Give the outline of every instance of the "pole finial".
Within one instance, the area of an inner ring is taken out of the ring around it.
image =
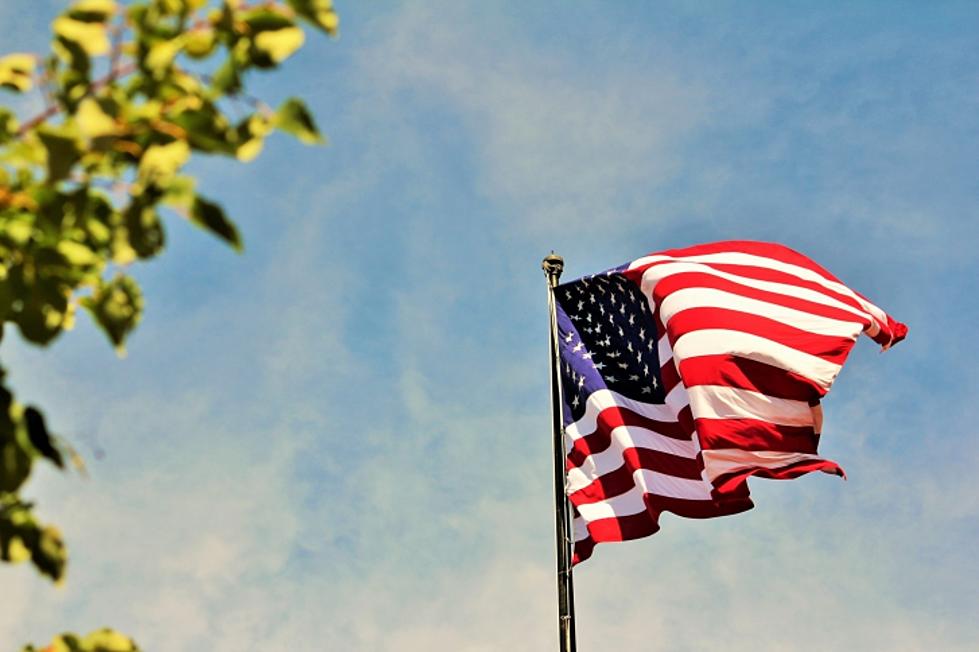
[[[542,268],[555,286],[557,281],[560,277],[563,271],[564,261],[562,257],[558,255],[552,250],[550,254],[545,257],[542,262]]]

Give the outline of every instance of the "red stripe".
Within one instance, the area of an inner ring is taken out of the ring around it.
[[[730,500],[718,501],[695,501],[651,495],[644,496],[647,511],[632,515],[595,520],[586,525],[590,536],[575,543],[574,562],[576,564],[589,558],[592,554],[596,543],[616,542],[641,538],[651,535],[659,530],[658,518],[661,513],[667,511],[688,518],[710,518],[735,514],[752,508],[753,504],[745,491],[739,495],[732,492]]]
[[[654,255],[664,255],[679,258],[721,253],[744,253],[768,258],[785,263],[798,266],[815,272],[830,281],[841,282],[837,277],[821,266],[802,254],[790,248],[780,244],[755,241],[723,241],[719,242],[702,244],[680,249],[674,249],[658,252]]]
[[[762,420],[746,419],[713,419],[697,418],[696,425],[701,448],[705,450],[737,448],[743,450],[793,452],[812,454],[817,452],[817,438],[812,427],[776,425]]]
[[[686,388],[701,385],[718,385],[759,392],[768,396],[793,400],[808,401],[821,397],[824,393],[814,382],[800,375],[758,361],[727,354],[700,356],[684,360],[679,364]]]
[[[734,330],[758,336],[836,364],[842,365],[854,343],[853,338],[816,334],[790,326],[776,320],[753,314],[721,308],[706,307],[687,309],[673,315],[669,322],[668,329],[670,340],[674,344],[685,334],[706,329],[719,329]]]
[[[886,347],[892,346],[905,338],[908,332],[908,328],[905,324],[898,322],[888,315],[887,318],[887,324],[880,324],[880,329],[876,335],[872,336],[872,339],[879,344]]]
[[[775,469],[756,467],[721,476],[714,480],[715,490],[715,495],[724,495],[730,492],[738,491],[742,486],[747,486],[745,480],[751,476],[782,480],[791,479],[816,471],[822,471],[845,477],[843,469],[835,462],[820,458],[812,460],[806,460]]]
[[[669,359],[661,362],[660,375],[663,385],[664,393],[668,395],[680,381],[680,375],[671,356]]]

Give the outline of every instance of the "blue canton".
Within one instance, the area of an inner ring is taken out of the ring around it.
[[[591,393],[606,388],[629,398],[648,403],[664,403],[664,397],[657,346],[658,337],[650,309],[638,286],[619,274],[617,269],[608,273],[587,277],[558,286],[555,290],[561,354],[561,370],[565,407],[565,425],[581,419],[585,411],[585,401]]]

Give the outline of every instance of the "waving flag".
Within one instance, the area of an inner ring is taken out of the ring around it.
[[[908,329],[810,259],[782,245],[734,240],[660,252],[597,275],[562,284],[556,288],[567,457],[567,492],[574,511],[574,563],[589,558],[596,543],[639,538],[657,532],[659,514],[666,510],[685,517],[704,518],[736,513],[752,507],[746,482],[750,475],[787,480],[815,470],[844,475],[837,463],[819,457],[812,408],[830,388],[861,331],[886,348],[903,339]]]

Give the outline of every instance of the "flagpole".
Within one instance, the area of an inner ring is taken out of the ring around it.
[[[571,543],[571,522],[566,494],[566,457],[563,430],[562,388],[561,384],[556,302],[554,293],[563,269],[563,258],[551,252],[542,262],[548,284],[548,300],[550,323],[550,378],[551,396],[556,527],[559,644],[559,652],[576,652]]]

